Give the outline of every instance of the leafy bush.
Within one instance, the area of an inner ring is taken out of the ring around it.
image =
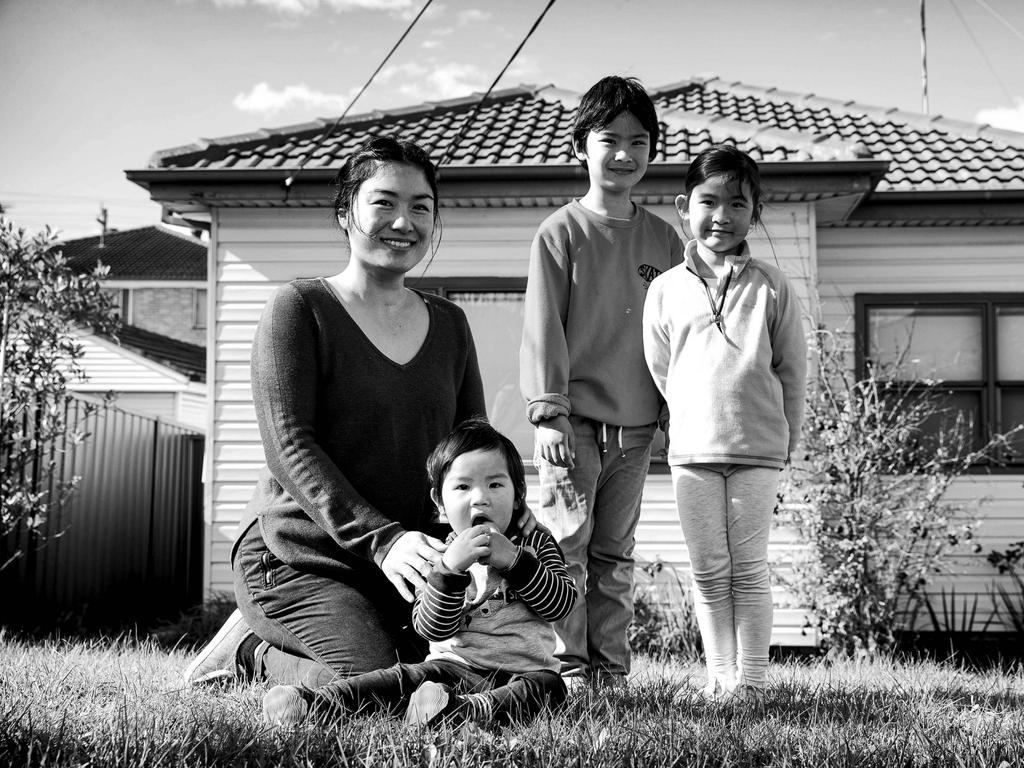
[[[996,608],[996,613],[1006,626],[1019,634],[1024,634],[1024,579],[1018,569],[1024,556],[1024,540],[1013,544],[1003,552],[991,551],[986,559],[1001,573],[1009,576],[1014,585],[1012,591],[1002,584],[996,585],[993,601]]]
[[[663,659],[672,658],[695,660],[699,658],[702,650],[700,632],[693,609],[692,598],[676,571],[666,566],[660,558],[645,564],[640,569],[641,581],[634,593],[634,618],[628,630],[630,645],[633,652],[646,654]]]
[[[1006,440],[998,436],[982,446],[971,446],[969,425],[946,407],[939,381],[921,381],[911,384],[897,380],[893,371],[869,367],[864,378],[857,378],[850,364],[852,358],[848,336],[819,329],[810,336],[813,375],[808,385],[803,460],[796,462],[780,493],[801,541],[807,545],[806,557],[797,559],[789,587],[797,598],[812,609],[827,651],[836,656],[873,655],[892,646],[900,616],[920,609],[926,587],[935,574],[946,571],[949,554],[971,543],[976,525],[963,506],[943,500],[952,482]]]
[[[108,269],[99,265],[91,274],[79,274],[70,268],[56,245],[56,237],[49,229],[30,238],[0,214],[0,460],[0,571],[23,553],[21,542],[31,540],[53,508],[59,507],[73,491],[76,483],[55,483],[52,478],[56,452],[85,440],[84,421],[98,406],[86,406],[78,422],[69,422],[67,384],[84,376],[79,362],[83,352],[74,335],[75,328],[90,327],[110,332],[118,326],[111,299],[102,291],[101,282]]]

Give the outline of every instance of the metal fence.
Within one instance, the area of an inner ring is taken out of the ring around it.
[[[68,404],[68,424],[82,419],[89,438],[79,445],[47,446],[56,463],[52,473],[45,475],[39,488],[57,492],[59,484],[80,476],[78,487],[68,501],[52,512],[35,535],[22,528],[9,535],[0,550],[23,553],[0,573],[0,620],[48,624],[58,620],[101,626],[122,625],[171,616],[202,599],[202,435],[185,427],[111,407],[102,407],[87,416],[87,399],[75,398]]]

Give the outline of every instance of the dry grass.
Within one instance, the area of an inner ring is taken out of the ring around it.
[[[1020,668],[973,673],[950,664],[877,662],[868,664],[779,663],[774,665],[764,713],[704,703],[694,694],[674,704],[671,694],[683,684],[695,689],[702,677],[700,666],[640,659],[632,684],[626,690],[575,696],[562,711],[526,726],[495,733],[464,729],[421,732],[380,716],[348,717],[329,727],[306,727],[289,733],[267,728],[258,721],[261,685],[239,684],[180,691],[176,679],[188,656],[181,650],[167,652],[151,639],[33,641],[0,634],[0,766],[210,766],[231,765],[446,766],[525,765],[552,766],[721,766],[1024,766],[1024,673]]]

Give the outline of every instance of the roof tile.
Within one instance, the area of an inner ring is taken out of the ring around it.
[[[100,246],[100,235],[64,241],[59,247],[72,269],[82,271],[92,270],[98,261],[111,268],[106,280],[175,280],[204,281],[207,275],[207,246],[197,239],[156,226],[109,232],[103,237],[104,246]]]
[[[1024,189],[1024,134],[854,102],[702,77],[678,83],[650,92],[663,119],[664,137],[655,162],[683,163],[714,142],[735,142],[761,161],[848,159],[860,157],[891,158],[893,162],[878,190],[942,189]],[[312,167],[335,166],[359,142],[371,134],[400,134],[422,143],[439,159],[455,139],[480,97],[476,96],[348,117],[314,153],[323,131],[333,124],[331,120],[204,141],[155,154],[150,165],[160,168],[294,168],[303,162]],[[553,87],[522,86],[494,94],[478,113],[449,160],[453,164],[480,165],[532,163],[556,164],[573,163],[570,132],[579,96]]]

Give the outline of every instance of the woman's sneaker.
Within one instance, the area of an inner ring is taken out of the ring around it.
[[[183,686],[187,687],[193,685],[233,677],[238,673],[237,658],[239,649],[245,639],[252,634],[240,612],[235,609],[214,637],[199,653],[186,669],[182,677]]]

